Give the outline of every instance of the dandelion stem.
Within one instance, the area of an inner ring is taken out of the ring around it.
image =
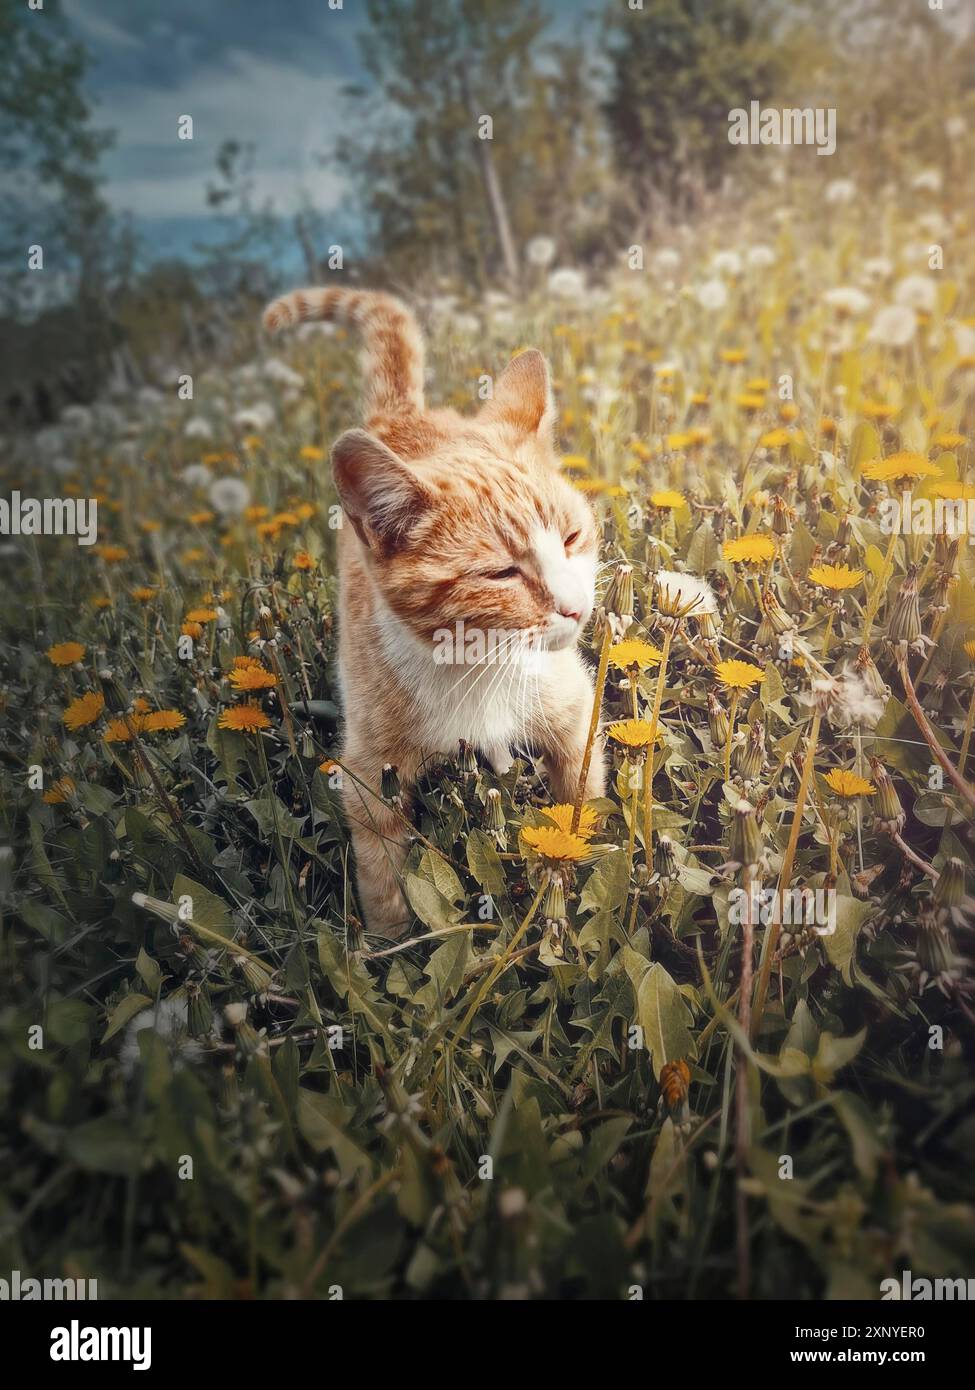
[[[652,863],[652,816],[653,804],[652,787],[654,771],[654,753],[671,647],[676,629],[676,622],[667,626],[657,679],[651,716],[647,767],[645,773],[644,804],[644,844],[648,870]]]
[[[749,1096],[748,1059],[744,1049],[739,1043],[737,1051],[735,1106],[736,1227],[736,1242],[738,1277],[738,1299],[747,1299],[750,1285],[750,1255],[748,1233],[747,1195],[744,1187],[749,1146]],[[745,894],[739,996],[739,1021],[744,1038],[750,1036],[754,938],[754,927],[752,919],[752,887],[755,880],[746,872],[743,885]]]
[[[907,668],[906,659],[902,657],[898,660],[898,667],[908,704],[918,728],[928,744],[937,761],[948,775],[953,784],[971,806],[975,807],[975,790],[959,772],[944,752],[925,715],[918,699],[916,691]]]
[[[728,721],[728,731],[724,753],[724,779],[726,783],[730,780],[730,772],[731,752],[733,740],[736,715],[740,693],[736,687],[732,693],[730,703]]]
[[[782,902],[791,879],[806,800],[809,789],[819,737],[822,715],[818,709],[814,713],[808,738],[790,832],[778,879],[778,901]],[[757,1035],[764,1011],[773,961],[781,926],[780,922],[772,920],[764,935],[752,1020],[752,1036]]]
[[[604,630],[594,691],[593,706],[574,804],[571,828],[573,835],[578,831],[592,757],[592,751],[601,712],[601,705],[608,667],[609,651],[612,644],[612,632],[608,621]]]

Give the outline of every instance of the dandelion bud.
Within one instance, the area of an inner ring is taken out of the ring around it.
[[[889,698],[890,691],[880,674],[867,647],[863,646],[859,649],[855,660],[854,669],[856,674],[862,682],[868,694],[871,698],[885,702]]]
[[[877,790],[877,797],[874,803],[875,811],[874,827],[879,832],[889,834],[900,833],[906,822],[906,816],[898,795],[892,778],[879,759],[870,757],[871,779]]]
[[[658,876],[662,888],[667,891],[676,874],[676,858],[672,839],[665,835],[659,835],[656,841],[653,854],[654,870]]]
[[[261,962],[250,956],[233,956],[233,963],[241,972],[248,988],[252,994],[264,994],[271,984],[272,974]]]
[[[951,938],[947,929],[938,919],[937,914],[925,913],[920,916],[916,947],[919,991],[923,991],[929,983],[934,983],[943,993],[948,994],[958,974],[959,962],[953,950]]]
[[[779,636],[793,630],[795,626],[793,619],[782,606],[775,594],[770,589],[763,594],[763,607],[764,613],[774,633]]]
[[[892,645],[915,650],[922,637],[922,631],[916,566],[911,566],[902,584],[892,607],[887,628],[887,638]]]
[[[98,670],[97,674],[104,698],[106,710],[111,714],[120,715],[127,713],[131,708],[131,701],[126,691],[113,670],[104,668]]]
[[[750,726],[747,740],[741,748],[738,756],[737,777],[745,786],[758,780],[761,775],[764,763],[765,743],[765,731],[763,723],[756,719]]]
[[[560,872],[552,871],[549,876],[548,885],[542,908],[543,919],[550,925],[561,926],[567,922],[565,892],[563,879]]]
[[[266,1042],[247,1020],[247,1006],[244,1002],[228,1003],[224,1008],[224,1018],[235,1036],[238,1047],[243,1054],[250,1056],[266,1050]]]
[[[187,1023],[189,1035],[196,1038],[208,1036],[213,1029],[213,1012],[208,995],[196,982],[192,981],[186,984],[187,1008]]]
[[[729,727],[727,712],[716,695],[709,690],[708,695],[708,726],[712,747],[716,749],[722,749],[727,742]]]
[[[943,869],[936,885],[934,893],[934,904],[939,911],[954,918],[966,895],[966,884],[965,867],[962,860],[954,857],[948,860]]]
[[[834,543],[835,547],[845,547],[849,544],[850,538],[850,520],[849,513],[844,513],[839,521],[836,537]]]
[[[132,894],[131,900],[135,906],[150,912],[174,926],[180,919],[179,910],[174,904],[148,896],[140,891]]]
[[[763,652],[770,651],[777,645],[775,631],[767,616],[763,617],[755,633],[754,644],[756,651]]]
[[[401,801],[401,788],[396,765],[386,764],[382,768],[380,792],[383,800],[390,804],[398,805]]]
[[[943,569],[936,575],[933,592],[931,597],[930,606],[933,612],[945,612],[949,605],[949,596],[951,589],[957,584],[957,577],[949,570]]]
[[[741,868],[753,873],[762,856],[762,840],[755,807],[747,800],[743,798],[737,804],[734,810],[731,826],[729,858],[729,867]]]
[[[780,495],[776,495],[773,503],[772,526],[773,534],[785,538],[790,532],[790,523],[788,509],[784,500]]]
[[[506,826],[501,793],[497,788],[490,788],[487,793],[486,804],[488,833],[492,835],[499,844],[503,844],[506,839]]]
[[[602,607],[614,636],[618,638],[623,636],[632,624],[634,609],[634,591],[632,566],[621,562],[616,566]]]
[[[270,641],[274,640],[276,630],[271,609],[263,605],[259,610],[258,619],[258,628],[261,638],[265,641]]]
[[[478,765],[476,756],[473,746],[465,740],[460,740],[459,747],[459,759],[461,772],[465,777],[472,778],[478,775]]]

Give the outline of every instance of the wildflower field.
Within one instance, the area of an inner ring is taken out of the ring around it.
[[[538,245],[525,295],[470,301],[452,286],[419,302],[439,399],[464,410],[521,345],[546,351],[556,386],[563,467],[596,508],[603,535],[596,619],[587,640],[603,700],[597,727],[614,769],[605,799],[552,809],[529,750],[500,778],[465,747],[421,783],[405,882],[415,924],[395,945],[363,932],[339,801],[341,729],[334,665],[334,541],[342,520],[330,482],[328,445],[357,419],[357,346],[339,330],[309,329],[269,345],[258,332],[258,305],[240,309],[227,358],[178,364],[151,389],[67,410],[58,427],[9,443],[4,492],[98,498],[98,544],[22,535],[3,557],[2,857],[3,1259],[9,1266],[98,1278],[103,1297],[588,1298],[877,1297],[887,1276],[966,1276],[975,1260],[971,851],[975,690],[975,573],[965,516],[975,492],[975,240],[960,172],[948,188],[927,175],[865,203],[852,182],[780,181],[748,205],[671,236],[602,278],[550,263]],[[397,805],[395,769],[368,794]]]

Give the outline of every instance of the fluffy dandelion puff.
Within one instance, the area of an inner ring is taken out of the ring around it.
[[[242,479],[228,476],[216,479],[210,486],[208,494],[211,504],[217,512],[226,517],[239,517],[249,504],[251,495],[248,486]]]

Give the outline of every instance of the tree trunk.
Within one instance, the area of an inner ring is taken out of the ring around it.
[[[518,260],[507,211],[506,203],[491,151],[490,141],[479,138],[476,130],[473,136],[489,210],[497,236],[506,278],[512,290],[517,288],[519,277]],[[462,66],[460,70],[460,78],[465,102],[473,120],[477,122],[481,114],[475,105],[466,69]]]

